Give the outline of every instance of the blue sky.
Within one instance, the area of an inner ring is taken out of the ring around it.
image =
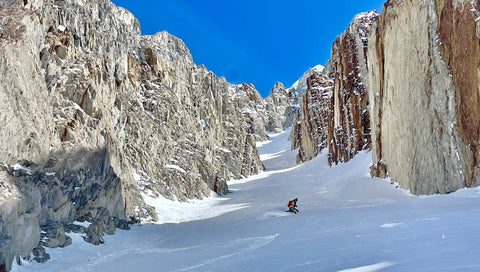
[[[309,0],[246,0],[238,1],[200,0],[159,0],[155,1],[141,0],[113,0],[114,3],[128,9],[139,19],[143,34],[152,34],[164,30],[182,39],[188,47],[196,64],[202,64],[219,76],[225,76],[230,83],[253,83],[262,96],[266,96],[277,81],[281,81],[289,88],[308,68],[320,64],[324,65],[329,60],[331,45],[334,40],[348,25],[355,14],[376,9],[380,12],[384,0],[355,0],[333,1]]]

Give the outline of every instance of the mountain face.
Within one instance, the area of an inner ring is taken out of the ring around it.
[[[328,156],[330,165],[348,161],[361,150],[366,150],[370,148],[371,141],[370,134],[370,121],[369,108],[370,104],[367,93],[369,84],[368,79],[367,60],[368,36],[378,15],[375,11],[356,15],[348,27],[333,43],[331,53],[331,58],[328,64],[328,72],[333,81],[333,92],[331,104],[330,118],[332,122],[328,132]]]
[[[333,81],[322,73],[314,72],[306,78],[306,88],[300,102],[300,106],[295,113],[290,137],[292,149],[299,149],[297,156],[297,163],[303,162],[312,159],[318,155],[323,149],[327,147],[327,140],[329,133],[329,127],[331,127],[331,106]]]
[[[306,94],[302,108],[301,123],[312,123],[312,116],[323,116],[330,113],[327,139],[330,164],[346,162],[361,150],[372,150],[371,176],[389,177],[414,194],[448,193],[464,187],[478,186],[480,181],[479,166],[479,104],[479,58],[479,3],[470,1],[386,1],[381,16],[373,12],[361,14],[355,17],[347,30],[338,37],[332,46],[332,54],[327,69],[328,78],[333,80],[331,103],[318,103],[313,107]],[[325,139],[325,129],[315,131],[311,129],[307,133],[298,133],[306,144],[300,144],[299,161],[309,159],[318,152],[317,145]]]
[[[285,89],[283,83],[277,82],[267,98],[265,100],[267,116],[266,125],[266,129],[271,132],[275,132],[278,133],[284,131],[285,128],[292,126],[294,109],[295,109],[295,103],[298,99],[298,95],[291,88]]]
[[[0,268],[9,270],[13,258],[26,257],[33,251],[33,258],[41,262],[48,258],[42,246],[63,247],[71,242],[65,231],[83,232],[86,241],[96,244],[102,243],[101,235],[113,232],[115,228],[128,228],[128,218],[157,218],[154,209],[143,200],[143,195],[161,196],[182,200],[209,196],[216,180],[220,180],[218,192],[229,192],[225,180],[251,175],[263,169],[256,146],[256,140],[266,140],[266,131],[278,131],[291,124],[290,101],[296,98],[285,91],[283,85],[277,83],[268,99],[262,99],[252,85],[233,85],[218,77],[204,67],[195,65],[187,47],[181,40],[165,32],[150,36],[141,36],[139,23],[132,14],[108,1],[71,0],[15,1],[0,2],[0,142],[0,203]],[[90,221],[88,228],[73,224],[73,221]]]
[[[448,193],[460,188],[479,185],[479,104],[479,30],[478,19],[480,15],[478,1],[451,1],[423,1],[419,2],[399,1],[388,1],[385,5],[376,27],[369,38],[368,59],[370,100],[372,104],[372,119],[373,163],[383,165],[389,175],[401,185],[416,194]]]
[[[367,52],[368,42],[368,35],[378,15],[374,12],[358,14],[352,21],[349,26],[333,43],[331,53],[331,58],[326,68],[325,74],[316,72],[307,76],[307,88],[301,100],[300,107],[296,120],[292,129],[292,149],[300,148],[297,157],[297,162],[309,160],[318,155],[324,148],[328,147],[328,159],[330,165],[348,161],[361,150],[370,149],[370,122],[368,92]]]

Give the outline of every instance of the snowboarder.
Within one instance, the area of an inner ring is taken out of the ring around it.
[[[297,204],[296,204],[298,200],[297,198],[294,199],[289,201],[288,206],[289,209],[288,212],[292,212],[296,214],[296,213],[300,211],[296,208],[297,206]]]

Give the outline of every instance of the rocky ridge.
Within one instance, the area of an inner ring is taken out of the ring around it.
[[[378,16],[377,12],[368,12],[356,15],[353,19],[349,26],[333,43],[331,53],[331,58],[327,67],[329,75],[334,81],[331,105],[330,118],[333,122],[328,131],[328,140],[329,163],[330,165],[348,161],[360,151],[370,149],[371,140],[370,135],[370,118],[369,109],[370,103],[368,97],[368,77],[367,60],[368,36],[373,24]]]
[[[333,81],[322,73],[315,72],[306,77],[306,89],[300,101],[300,106],[295,113],[290,137],[292,149],[299,149],[297,156],[297,163],[303,162],[311,159],[317,156],[323,149],[327,147],[328,129],[331,125],[331,105]]]
[[[327,65],[326,69],[323,73],[315,72],[307,77],[307,89],[300,102],[300,107],[292,131],[292,149],[300,148],[297,157],[297,163],[312,159],[320,153],[323,149],[328,147],[328,159],[330,165],[348,161],[361,150],[366,150],[370,148],[370,118],[369,111],[367,59],[368,35],[378,15],[376,12],[369,12],[356,15],[349,26],[333,43],[331,53],[331,58]]]
[[[112,234],[115,228],[126,228],[138,218],[155,220],[156,212],[143,199],[142,194],[184,200],[209,196],[217,179],[223,181],[255,174],[263,168],[254,142],[266,139],[266,130],[279,130],[288,123],[285,116],[291,98],[278,83],[270,98],[262,99],[252,85],[232,85],[201,66],[195,65],[187,48],[181,40],[165,32],[150,36],[141,36],[139,23],[132,14],[108,1],[62,0],[16,1],[0,1],[0,104],[0,186],[6,189],[0,192],[0,267],[9,271],[12,260],[30,256],[40,261],[48,259],[42,246],[57,247],[67,246],[70,241],[65,231],[82,232],[85,240],[97,244],[102,242],[102,234]],[[228,192],[227,182],[220,182],[219,191]],[[88,227],[71,223],[90,221]]]

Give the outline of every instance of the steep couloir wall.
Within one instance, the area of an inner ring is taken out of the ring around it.
[[[330,118],[332,121],[328,129],[328,140],[329,162],[330,165],[348,161],[360,151],[369,149],[371,144],[370,131],[370,123],[368,91],[367,50],[369,41],[368,36],[378,16],[376,12],[360,13],[355,16],[349,26],[333,43],[331,53],[331,58],[327,67],[329,75],[334,80],[333,94],[332,96]]]
[[[297,156],[297,163],[310,160],[318,155],[328,144],[328,129],[331,125],[331,105],[333,82],[325,75],[321,73],[315,72],[306,79],[306,90],[301,99],[301,106],[298,110],[295,115],[290,137],[292,145],[292,149],[299,149]]]
[[[318,155],[324,148],[328,148],[328,161],[330,165],[348,161],[360,151],[371,148],[370,125],[370,118],[368,92],[367,52],[368,44],[368,35],[378,16],[377,12],[369,12],[356,15],[347,29],[340,35],[336,39],[332,46],[331,53],[331,58],[327,65],[325,73],[315,73],[309,77],[307,89],[301,100],[299,110],[292,129],[292,148],[299,148],[299,153],[297,157],[297,162],[309,160]]]
[[[416,194],[448,193],[463,187],[478,185],[479,103],[479,46],[478,3],[470,1],[388,1],[384,6],[382,14],[377,23],[376,31],[372,32],[368,49],[369,87],[372,121],[373,175],[388,175],[403,187]]]
[[[332,97],[330,105],[312,106],[302,105],[303,111],[300,118],[304,123],[311,116],[323,116],[329,112],[328,140],[329,164],[348,161],[360,150],[372,150],[371,176],[389,177],[414,194],[448,193],[464,187],[479,185],[480,97],[479,91],[480,43],[480,20],[479,3],[474,1],[450,0],[424,0],[420,1],[394,0],[386,2],[381,15],[371,12],[357,15],[347,29],[337,38],[332,46],[332,55],[327,67],[327,74],[333,81]],[[300,147],[300,161],[310,158],[318,153],[317,148],[310,139],[319,138],[317,131],[311,130],[294,139],[294,147]]]
[[[0,191],[0,269],[9,269],[12,259],[26,257],[35,248],[36,258],[42,259],[42,245],[54,247],[69,244],[64,232],[73,220],[82,221],[87,220],[92,223],[86,232],[109,233],[126,222],[118,221],[128,216],[150,217],[155,220],[156,213],[143,200],[142,195],[162,196],[183,200],[208,196],[213,188],[215,177],[225,180],[251,175],[263,168],[255,143],[256,139],[265,137],[264,113],[255,116],[255,101],[262,100],[256,90],[231,84],[213,74],[204,67],[195,65],[187,47],[181,40],[165,32],[150,36],[141,36],[139,23],[132,14],[106,0],[59,0],[17,1],[0,1],[0,185],[9,189]],[[100,237],[92,234],[84,238],[94,243],[102,242]],[[45,237],[39,242],[41,231]]]

